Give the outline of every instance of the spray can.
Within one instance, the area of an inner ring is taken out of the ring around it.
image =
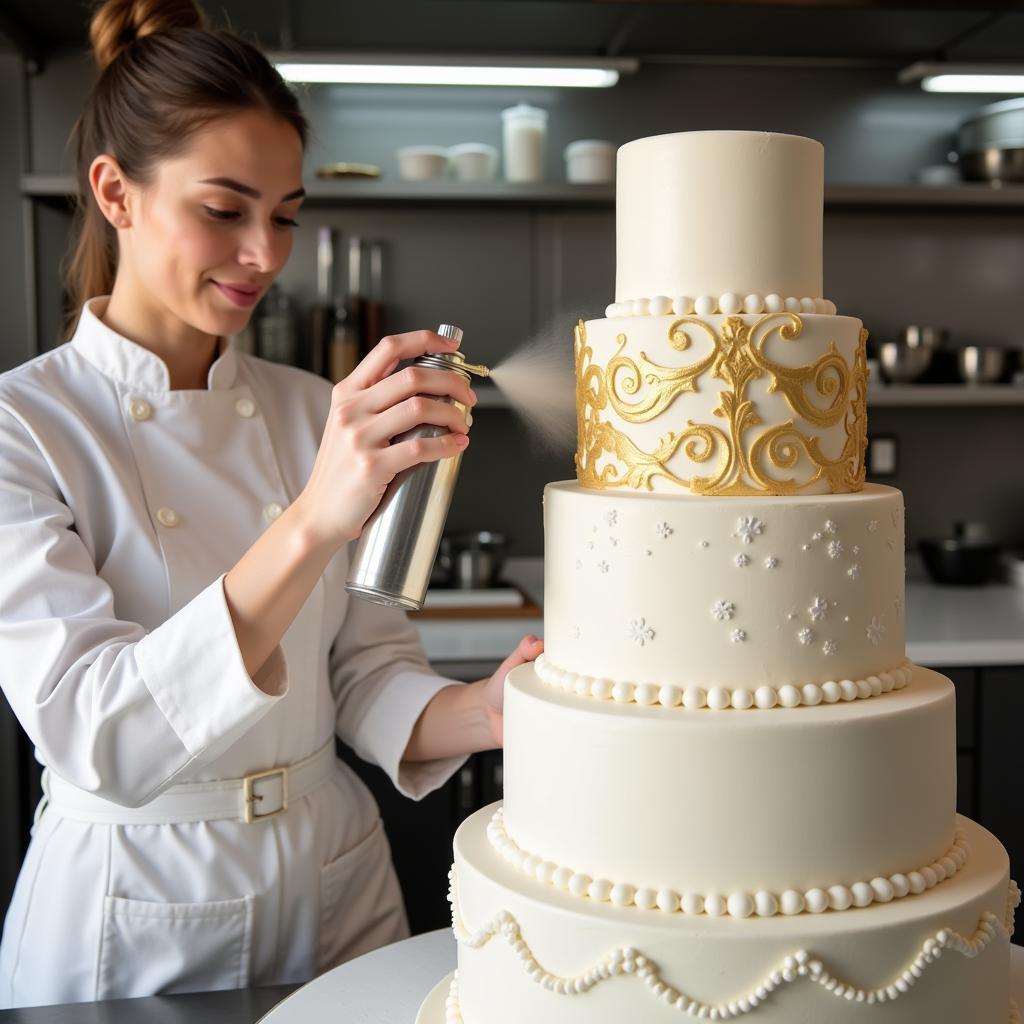
[[[346,587],[350,594],[380,604],[419,610],[422,606],[454,490],[462,455],[459,451],[454,455],[434,462],[419,464],[401,472],[392,480],[378,506],[365,525],[354,552]],[[461,351],[424,355],[414,361],[413,365],[445,370],[459,374],[469,383],[471,374],[489,376],[488,367],[467,363]],[[396,437],[393,443],[416,437],[436,437],[448,432],[444,427],[424,424]],[[457,326],[442,324],[436,333],[461,340],[463,333]],[[464,405],[446,397],[435,399],[454,405],[466,413]]]

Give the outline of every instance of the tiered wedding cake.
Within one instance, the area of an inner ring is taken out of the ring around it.
[[[447,1020],[469,1024],[660,1024],[687,1018],[726,1020],[750,1014],[757,1024],[1002,1024],[1017,1017],[1009,998],[1008,944],[1018,897],[1002,845],[976,823],[955,815],[954,688],[944,676],[907,663],[904,653],[904,510],[900,491],[864,483],[866,373],[863,325],[821,297],[823,151],[814,140],[766,133],[694,132],[643,139],[621,147],[618,158],[616,299],[603,318],[577,327],[578,480],[546,487],[545,655],[508,675],[505,703],[505,801],[470,816],[457,833],[450,895],[460,963],[447,1000]]]

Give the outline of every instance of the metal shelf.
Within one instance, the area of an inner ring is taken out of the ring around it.
[[[868,389],[868,410],[883,407],[939,407],[1024,406],[1024,386],[1009,385],[923,384],[875,386]]]
[[[482,203],[505,205],[572,205],[613,206],[615,195],[614,185],[589,185],[552,182],[520,184],[501,181],[467,182],[440,180],[417,182],[357,179],[313,180],[307,183],[308,204],[422,204],[433,205]],[[892,209],[947,209],[1024,208],[1024,185],[995,186],[974,183],[948,186],[902,185],[835,185],[825,189],[825,207],[836,210],[863,208]],[[21,176],[21,194],[29,198],[64,200],[75,192],[74,178],[70,175],[33,173]]]

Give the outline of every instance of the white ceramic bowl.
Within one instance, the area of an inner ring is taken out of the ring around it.
[[[565,150],[565,156],[567,168],[567,181],[575,183],[609,183],[614,180],[616,147],[613,143],[601,140],[578,140],[569,144]]]
[[[400,176],[403,180],[418,181],[442,178],[447,172],[449,163],[448,150],[442,147],[421,145],[400,148],[396,152]]]
[[[448,154],[456,179],[463,181],[489,181],[495,179],[498,162],[498,150],[493,146],[481,143],[466,143],[449,147]]]

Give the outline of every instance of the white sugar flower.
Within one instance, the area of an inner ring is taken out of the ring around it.
[[[878,520],[871,520],[867,525],[868,531],[872,533],[876,532],[879,526]]]
[[[607,562],[602,560],[602,561],[598,563],[597,567],[600,572],[606,574],[609,570],[610,566]]]
[[[855,580],[859,577],[860,573],[859,565],[854,564],[847,569],[847,574],[850,578]]]
[[[764,561],[764,567],[767,569],[773,569],[777,567],[779,563],[779,559],[774,556],[767,556]]]
[[[813,642],[815,636],[812,630],[808,628],[803,628],[798,632],[797,637],[801,644],[807,645]]]
[[[609,542],[614,548],[618,543],[618,539],[613,536],[609,536]]]
[[[816,542],[822,540],[823,536],[822,532],[817,531],[812,534],[812,541]]]
[[[828,543],[827,550],[828,556],[833,559],[839,558],[842,554],[844,549],[842,543],[837,540],[833,540]]]
[[[735,563],[737,567],[743,568],[750,564],[751,559],[745,553],[740,553],[735,558]]]
[[[878,617],[873,616],[866,628],[866,635],[869,640],[874,646],[878,646],[885,631],[885,628]]]
[[[576,563],[576,569],[578,570],[583,568],[583,564],[582,560],[577,560]]]
[[[628,636],[640,646],[644,646],[648,642],[652,641],[655,636],[655,631],[647,625],[644,618],[631,620],[628,630]]]
[[[733,643],[745,642],[747,638],[746,632],[742,629],[735,629],[730,633],[730,638]]]
[[[573,628],[572,633],[572,638],[575,640],[579,640],[581,637],[581,629],[578,625]]]
[[[837,527],[835,522],[831,520],[827,520],[824,526],[825,532],[831,534],[835,534],[837,531]]]
[[[614,526],[617,522],[617,510],[611,510],[606,513],[605,518],[606,521],[609,526]]]
[[[825,641],[822,647],[822,652],[828,656],[833,655],[837,653],[838,647],[834,640],[829,639]]]
[[[731,619],[735,613],[735,606],[731,601],[719,600],[712,606],[711,613],[716,620],[722,621]]]
[[[755,537],[761,535],[764,531],[765,524],[759,518],[752,516],[741,516],[738,521],[736,530],[733,535],[742,540],[746,544],[752,543]]]
[[[674,532],[672,527],[666,522],[663,521],[656,524],[655,529],[659,537],[666,539]]]
[[[816,596],[808,610],[812,621],[818,621],[823,620],[826,616],[828,608],[828,603],[825,599]]]

